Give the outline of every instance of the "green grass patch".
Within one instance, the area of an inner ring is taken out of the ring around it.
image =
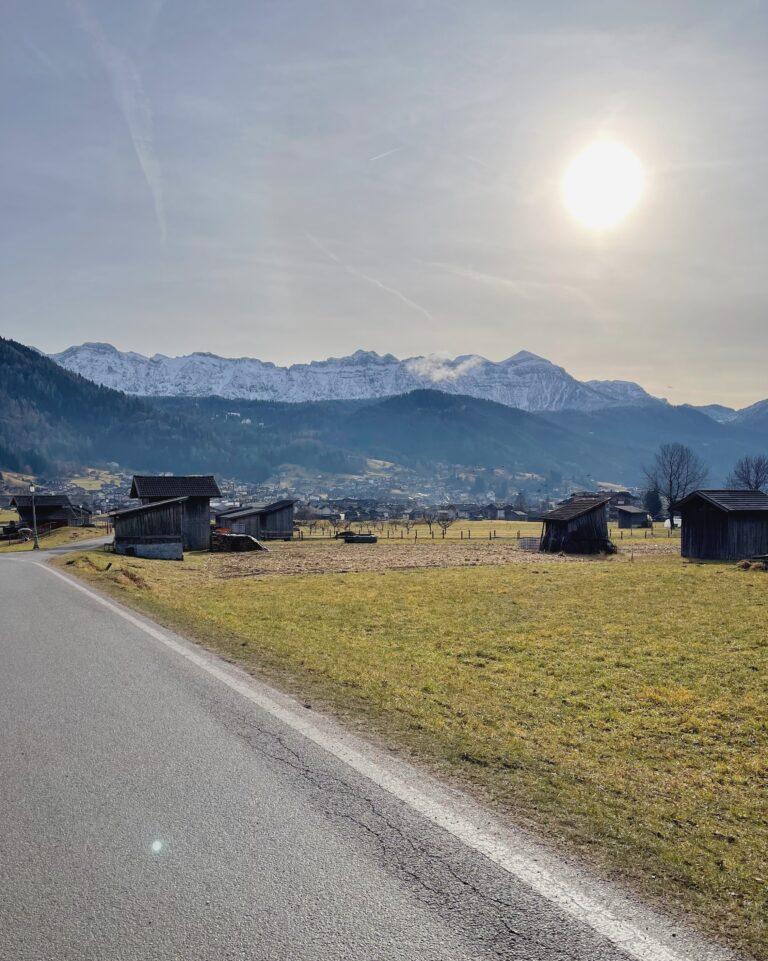
[[[768,690],[768,574],[717,564],[691,565],[675,557],[656,557],[635,563],[593,562],[286,577],[221,579],[209,557],[191,556],[182,564],[129,560],[92,553],[57,562],[255,672],[283,679],[286,686],[315,698],[492,799],[514,818],[534,824],[651,894],[697,914],[702,924],[763,959],[768,957]]]

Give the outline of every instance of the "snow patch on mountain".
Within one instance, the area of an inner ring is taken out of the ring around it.
[[[365,399],[405,393],[412,390],[428,388],[485,399],[528,411],[593,410],[617,406],[631,406],[665,403],[652,397],[638,385],[627,381],[578,381],[563,368],[526,350],[497,363],[476,355],[465,355],[453,359],[434,355],[398,359],[392,355],[360,350],[350,356],[282,367],[253,358],[224,358],[207,352],[174,357],[157,354],[150,357],[134,352],[121,352],[110,344],[89,342],[49,356],[60,365],[95,382],[130,394],[154,396],[220,396],[233,399],[251,399],[296,402],[341,399]]]

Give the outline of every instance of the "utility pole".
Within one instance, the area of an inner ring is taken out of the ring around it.
[[[34,543],[33,544],[33,550],[40,550],[36,517],[35,496],[35,485],[31,484],[29,488],[31,496],[32,502],[33,530]]]

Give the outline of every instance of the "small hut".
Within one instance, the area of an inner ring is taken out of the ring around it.
[[[217,528],[228,530],[235,534],[246,534],[261,540],[290,540],[293,535],[294,512],[295,500],[283,499],[267,504],[253,504],[231,509],[215,515]]]
[[[683,557],[706,560],[735,560],[768,555],[768,495],[759,491],[731,490],[697,490],[686,497],[678,505],[682,521],[681,542],[681,553]]]
[[[110,513],[114,526],[114,542],[115,552],[123,555],[156,559],[183,560],[183,527],[186,498],[181,497],[114,511]]]
[[[31,494],[13,496],[9,505],[18,512],[20,520],[19,526],[33,528],[34,518],[38,526],[48,528],[70,526],[75,516],[75,509],[67,495],[35,494],[34,499],[34,513],[32,508],[33,498]]]
[[[619,529],[640,529],[652,527],[652,522],[647,511],[642,508],[631,505],[618,505],[616,508],[616,514]]]
[[[143,506],[173,499],[184,498],[182,524],[183,546],[185,550],[208,550],[210,546],[210,499],[222,496],[213,475],[174,476],[168,475],[153,476],[134,475],[129,496],[140,500]]]
[[[607,512],[608,497],[578,499],[560,505],[542,516],[544,527],[539,548],[540,552],[578,554],[613,553],[617,550],[608,537]]]

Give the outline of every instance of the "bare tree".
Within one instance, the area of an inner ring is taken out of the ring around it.
[[[401,519],[401,524],[404,529],[406,534],[409,534],[412,528],[414,527],[415,521],[411,515],[407,514]]]
[[[690,493],[700,487],[706,480],[708,473],[707,467],[689,447],[679,443],[662,444],[656,454],[652,467],[643,469],[650,488],[657,490],[665,500],[671,528],[675,527],[675,512],[680,501]]]
[[[437,523],[440,528],[442,532],[442,537],[444,538],[447,531],[452,525],[454,521],[452,517],[445,513],[443,513],[437,517]]]
[[[768,492],[768,456],[761,455],[743,457],[736,463],[726,482],[728,488]]]
[[[421,521],[428,527],[430,534],[432,534],[433,528],[438,520],[438,512],[433,509],[424,509],[421,513]]]

